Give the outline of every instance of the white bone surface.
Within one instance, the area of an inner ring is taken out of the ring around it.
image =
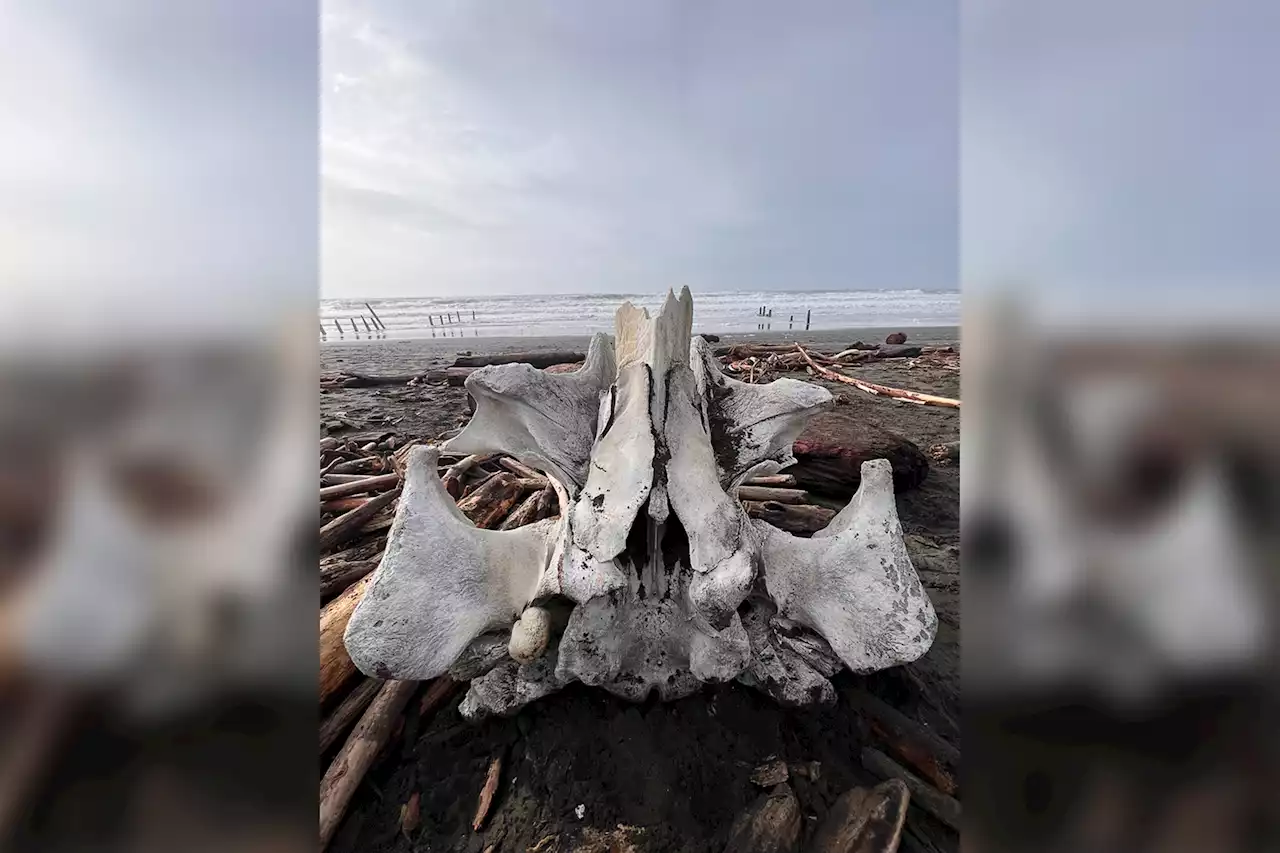
[[[591,454],[602,389],[608,388],[616,373],[613,341],[600,332],[592,337],[583,366],[576,373],[550,374],[522,363],[479,368],[467,378],[466,388],[476,402],[476,414],[461,433],[447,443],[448,451],[465,454],[501,451],[555,476],[572,494],[586,481],[587,462]]]
[[[344,640],[352,660],[361,670],[384,678],[427,679],[442,675],[471,642],[488,630],[511,626],[532,596],[549,558],[556,521],[546,521],[505,532],[477,529],[457,508],[436,473],[438,450],[423,446],[410,452],[402,495],[382,561],[346,629]]]
[[[912,661],[930,648],[937,620],[903,546],[887,461],[865,463],[861,490],[825,531],[806,540],[749,519],[735,494],[743,479],[793,463],[792,444],[810,415],[832,404],[830,393],[814,384],[784,379],[756,387],[723,376],[705,340],[692,337],[693,300],[686,289],[654,315],[627,302],[617,312],[614,339],[596,335],[585,366],[575,374],[549,375],[521,364],[478,369],[466,382],[478,405],[474,420],[448,447],[455,452],[505,452],[549,473],[564,509],[559,519],[511,531],[476,530],[458,511],[437,477],[435,450],[415,450],[383,561],[347,629],[346,643],[357,667],[384,678],[431,678],[448,671],[471,680],[463,715],[507,714],[576,680],[637,702],[654,693],[665,701],[689,695],[704,684],[740,679],[791,705],[833,701],[829,678],[844,665],[863,672]],[[571,607],[566,622],[551,618],[551,607]]]

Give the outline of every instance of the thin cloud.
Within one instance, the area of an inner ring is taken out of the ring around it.
[[[948,288],[956,286],[957,110],[957,27],[954,9],[821,2],[783,10],[764,4],[554,4],[348,2],[327,3],[323,26],[323,166],[325,178],[352,191],[325,194],[323,242],[325,296],[654,290],[672,285],[782,289],[908,287]],[[396,197],[397,214],[385,203],[370,207],[371,194]],[[422,213],[441,220],[426,228]]]

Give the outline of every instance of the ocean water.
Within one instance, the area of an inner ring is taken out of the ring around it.
[[[666,294],[612,294],[604,295],[579,295],[385,298],[366,301],[387,328],[385,338],[532,336],[580,335],[612,330],[615,310],[625,301],[656,311]],[[694,330],[711,333],[755,331],[762,324],[772,331],[803,330],[808,313],[812,330],[856,328],[900,328],[960,325],[960,296],[957,291],[886,290],[878,291],[764,292],[695,292]],[[364,299],[325,299],[320,304],[321,325],[330,341],[340,338],[335,322],[341,327],[341,339],[368,338],[366,323],[375,328]],[[772,317],[757,316],[762,305],[772,312]]]

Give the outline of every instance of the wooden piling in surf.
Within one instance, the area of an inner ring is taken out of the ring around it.
[[[386,326],[380,319],[374,310],[368,302],[363,303],[370,313],[375,323],[381,330],[386,331]]]
[[[806,313],[806,321],[805,330],[808,331],[810,327],[811,313],[811,308]]]
[[[372,335],[373,329],[368,322],[368,320],[362,315],[359,316],[366,329],[369,334]]]
[[[353,333],[358,336],[358,330],[356,326],[353,318],[349,317],[347,319],[351,326]]]
[[[340,337],[344,337],[341,326],[337,318],[333,318],[333,322],[336,328],[339,333]]]
[[[433,327],[435,326],[433,315],[428,315],[429,325]]]

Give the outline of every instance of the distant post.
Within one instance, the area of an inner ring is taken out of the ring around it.
[[[806,321],[805,330],[808,331],[810,327],[811,313],[811,309],[808,309],[806,313]]]
[[[794,321],[794,315],[789,316],[789,327],[788,325],[789,330],[792,329]]]
[[[476,314],[474,308],[471,312],[473,322],[476,322]]]
[[[364,305],[370,312],[374,320],[375,324],[383,330],[387,329],[369,303],[365,302]]]
[[[320,327],[320,331],[322,338],[327,338],[327,335],[323,326],[323,324],[320,324],[319,329]]]

